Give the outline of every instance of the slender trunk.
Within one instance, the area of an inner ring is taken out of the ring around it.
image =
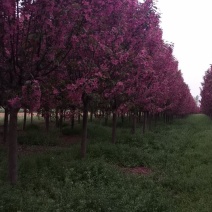
[[[60,115],[59,124],[60,130],[62,128],[63,122],[63,111],[64,110],[60,109]]]
[[[138,115],[139,117],[138,118],[138,122],[141,123],[141,116],[142,114],[140,110]]]
[[[23,130],[27,129],[26,128],[26,123],[27,113],[27,109],[24,109],[24,115],[23,126]]]
[[[86,97],[85,98],[83,101],[83,129],[82,133],[81,148],[81,157],[84,158],[86,157],[87,145],[87,131],[88,115],[88,101]]]
[[[124,114],[121,115],[122,125],[124,122]]]
[[[78,124],[82,123],[81,122],[81,116],[80,118],[81,115],[79,111],[78,116]]]
[[[145,134],[146,128],[146,120],[147,116],[145,115],[147,115],[145,111],[143,114],[143,134]]]
[[[117,120],[117,116],[116,112],[113,112],[112,128],[112,143],[115,144],[116,142],[116,132]]]
[[[158,114],[155,114],[154,117],[154,127],[158,126],[157,125],[158,118]]]
[[[90,115],[90,122],[94,121],[93,120],[93,110],[91,110]]]
[[[130,124],[131,120],[131,116],[130,112],[128,112],[128,116],[129,120],[128,120]]]
[[[169,121],[169,115],[167,113],[166,118],[166,122],[168,125]]]
[[[146,112],[146,131],[150,130],[150,122],[149,124],[150,120],[150,117],[149,112]]]
[[[105,126],[109,125],[108,124],[108,113],[106,111],[105,118]]]
[[[52,111],[50,109],[49,114],[49,119],[51,123],[53,120]]]
[[[63,113],[63,119],[64,123],[66,121],[66,117],[65,113],[66,115],[66,110],[64,110]]]
[[[31,124],[33,124],[33,112],[31,112]]]
[[[10,116],[9,129],[8,140],[9,144],[8,149],[8,176],[9,182],[13,185],[15,185],[17,182],[18,175],[17,170],[17,156],[18,152],[17,137],[17,116],[18,110],[16,110],[12,109],[11,111],[10,109]]]
[[[164,123],[166,123],[166,114],[164,113],[163,115]]]
[[[148,114],[148,130],[150,130],[151,132],[152,128],[152,114]]]
[[[74,116],[75,110],[73,108],[72,112],[73,112],[71,116],[71,128],[74,129],[75,121]]]
[[[49,110],[48,110],[46,111],[45,112],[45,122],[46,128],[46,132],[49,132],[49,128],[50,118]]]
[[[3,135],[3,143],[5,144],[7,142],[8,128],[9,115],[9,111],[8,108],[5,108],[4,118],[4,122]]]
[[[57,126],[55,127],[59,127],[59,117],[58,116],[59,110],[60,109],[56,108],[55,115],[56,121],[55,125]]]
[[[133,118],[132,116],[133,120],[131,132],[133,134],[135,134],[136,130],[136,120],[137,118],[135,113],[133,113]]]

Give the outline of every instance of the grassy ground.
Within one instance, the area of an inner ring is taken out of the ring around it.
[[[88,134],[89,138],[89,145],[87,159],[79,160],[79,144],[72,145],[68,148],[57,148],[44,152],[19,155],[19,184],[14,188],[6,183],[6,154],[5,150],[0,150],[0,211],[8,212],[23,211],[34,211],[39,212],[52,211],[95,212],[100,211],[125,212],[176,212],[212,212],[212,206],[212,121],[203,115],[193,115],[185,119],[176,120],[171,126],[162,124],[151,132],[141,135],[139,128],[136,135],[132,136],[127,123],[123,126],[119,122],[118,135],[118,141],[116,145],[110,144],[111,128],[104,126],[97,122],[89,124]],[[60,131],[54,131],[54,135],[46,136],[40,127],[35,126],[27,128],[27,134],[19,135],[19,142],[40,145],[39,139],[46,145],[59,145],[61,135]],[[123,171],[122,167],[145,167],[150,170],[148,174],[134,174]],[[73,132],[68,126],[64,128],[63,133],[71,137],[79,135],[80,131],[79,125]]]

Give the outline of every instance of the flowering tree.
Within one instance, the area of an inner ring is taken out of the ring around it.
[[[7,104],[10,111],[9,140],[9,178],[12,183],[16,183],[17,179],[17,113],[22,106],[25,105],[28,100],[24,97],[28,91],[28,81],[32,86],[35,95],[38,95],[40,80],[45,80],[50,73],[58,70],[58,67],[62,66],[65,59],[69,52],[71,47],[67,41],[69,40],[68,32],[72,31],[73,25],[71,24],[66,25],[70,19],[69,14],[65,12],[69,7],[68,1],[54,1],[40,0],[34,1],[18,0],[14,1],[10,0],[0,1],[0,22],[1,26],[0,37],[0,86],[7,94],[4,100]],[[39,105],[39,98],[35,98],[33,102],[29,106],[34,109]]]
[[[129,111],[136,117],[137,111],[154,114],[163,112],[173,114],[186,114],[192,111],[193,104],[189,89],[178,70],[177,62],[172,54],[172,46],[164,43],[162,39],[162,31],[159,26],[159,18],[152,0],[147,0],[142,4],[135,0],[84,0],[80,1],[74,0],[55,0],[51,1],[45,0],[6,0],[0,2],[0,89],[5,92],[1,94],[1,105],[8,109],[10,113],[9,138],[9,178],[11,183],[16,183],[17,179],[17,113],[21,107],[34,111],[40,108],[45,111],[46,126],[48,131],[49,113],[51,109],[63,110],[71,107],[73,115],[76,108],[83,110],[83,127],[81,147],[81,156],[86,157],[88,112],[92,104],[98,107],[102,105],[113,113],[112,143],[115,143],[117,113],[125,113]]]
[[[201,111],[207,115],[211,117],[212,117],[212,86],[212,65],[206,72],[204,77],[203,80],[204,80],[202,84],[201,95]]]

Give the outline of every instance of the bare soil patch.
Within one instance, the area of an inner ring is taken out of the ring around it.
[[[79,143],[81,140],[81,136],[75,135],[77,136],[61,136],[60,141],[60,145],[58,146],[67,147],[71,145]]]
[[[79,136],[61,136],[60,139],[59,144],[55,146],[51,146],[33,145],[19,145],[18,148],[19,155],[29,155],[35,153],[43,153],[47,152],[60,150],[64,150],[71,146],[71,145],[79,143],[81,141],[81,137]]]

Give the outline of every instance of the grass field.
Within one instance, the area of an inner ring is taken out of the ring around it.
[[[212,121],[204,115],[193,115],[184,119],[176,120],[170,125],[161,124],[152,131],[142,135],[138,128],[136,135],[132,136],[127,123],[123,126],[118,122],[118,141],[116,145],[110,144],[111,128],[102,125],[98,122],[89,123],[88,134],[89,146],[86,160],[79,160],[79,141],[80,127],[76,126],[76,130],[71,130],[68,125],[61,130],[65,136],[66,140],[75,138],[76,143],[70,142],[70,145],[60,145],[63,138],[58,130],[53,130],[48,137],[39,125],[29,126],[26,133],[19,135],[19,142],[32,147],[42,145],[38,152],[19,152],[19,183],[15,188],[6,183],[6,150],[0,149],[0,211],[5,212],[28,212],[63,211],[82,212],[95,212],[99,211],[128,212],[212,212]],[[148,172],[138,174],[130,171],[130,167],[141,167]]]

